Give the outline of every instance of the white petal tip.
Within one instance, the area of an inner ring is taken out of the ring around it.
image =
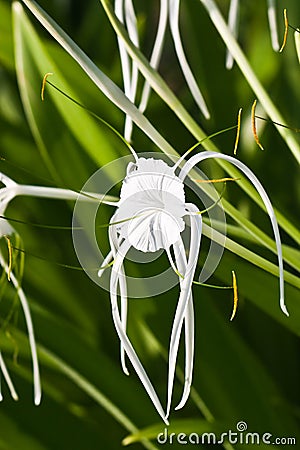
[[[37,406],[39,406],[41,402],[42,393],[41,390],[40,381],[39,379],[35,382],[34,397],[34,404]]]
[[[18,400],[19,402],[19,398],[17,394],[15,393],[16,394],[12,395],[13,400],[17,402]]]
[[[274,40],[276,41],[272,42],[272,47],[275,52],[279,52],[280,48],[280,46],[278,40]]]
[[[208,110],[203,110],[203,108],[200,108],[205,118],[205,119],[209,120],[211,117],[211,116]]]
[[[184,392],[182,396],[182,398],[179,403],[175,408],[175,410],[178,410],[184,407],[188,399],[190,391],[190,386],[191,386],[190,384],[185,387]]]
[[[179,410],[184,407],[185,404],[187,400],[187,398],[183,398],[180,402],[175,408],[176,411]]]
[[[121,363],[122,369],[125,374],[125,375],[129,376],[129,369],[128,371],[127,367],[125,363],[125,359],[124,361],[122,357],[121,359]]]
[[[163,418],[163,419],[166,425],[169,426],[168,415],[164,417]]]
[[[280,305],[282,312],[288,317],[289,317],[289,313],[286,307],[286,306],[283,301],[282,301]]]
[[[41,395],[39,395],[35,397],[34,402],[35,406],[39,406],[41,402]]]

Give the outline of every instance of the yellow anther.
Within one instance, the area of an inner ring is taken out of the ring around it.
[[[6,235],[7,236],[4,236],[7,242],[8,248],[8,260],[9,258],[7,272],[8,281],[10,281],[10,277],[12,268],[12,246],[11,242],[10,237]]]
[[[41,94],[41,100],[44,101],[44,95],[45,87],[47,80],[48,76],[53,75],[53,73],[49,72],[45,74],[42,81]]]
[[[238,301],[238,291],[236,277],[234,270],[233,272],[232,270],[232,274],[233,286],[232,285],[234,297],[233,300],[233,307],[232,314],[230,320],[231,321],[233,320],[235,316],[237,311]]]
[[[257,102],[256,98],[255,101],[253,103],[251,111],[251,118],[252,130],[255,140],[257,144],[261,149],[261,150],[265,150],[260,142],[257,132],[256,125],[256,120],[255,111]]]
[[[240,178],[236,178],[224,177],[226,178],[215,179],[211,179],[205,180],[199,179],[193,180],[200,183],[214,183],[223,182],[232,181],[236,181],[240,180]]]
[[[281,47],[279,51],[280,52],[282,52],[285,46],[287,41],[288,31],[289,26],[287,14],[287,9],[284,9],[284,21],[285,29],[284,33],[283,42]]]
[[[234,150],[234,155],[236,155],[239,142],[240,135],[241,121],[242,108],[240,108],[238,112],[237,127],[236,137],[235,141]]]

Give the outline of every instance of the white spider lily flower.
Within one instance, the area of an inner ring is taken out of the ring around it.
[[[205,118],[209,119],[210,115],[207,106],[187,60],[181,38],[179,23],[180,0],[160,0],[160,11],[156,35],[149,63],[154,69],[158,68],[160,62],[168,20],[168,19],[176,53],[181,69],[186,80],[187,84],[194,99]],[[118,43],[123,77],[124,91],[127,97],[133,102],[135,102],[138,78],[138,68],[135,62],[131,61],[122,38],[118,37]],[[139,40],[136,16],[132,0],[115,0],[115,13],[118,18],[126,27],[131,40],[136,47],[139,47]],[[139,105],[140,112],[144,112],[147,106],[148,101],[151,89],[149,83],[145,81]],[[124,136],[127,141],[131,142],[132,126],[132,120],[127,114],[125,122]]]
[[[279,46],[278,31],[276,13],[276,0],[267,0],[267,12],[272,46],[274,51],[279,51],[280,45]],[[239,20],[240,0],[231,0],[229,9],[228,20],[228,26],[235,38],[237,38],[238,34]],[[231,69],[233,65],[234,60],[230,52],[227,49],[226,60],[226,68]]]
[[[209,151],[204,151],[192,157],[179,169],[186,154],[171,167],[163,161],[150,158],[139,158],[133,163],[128,163],[126,176],[121,187],[120,200],[110,222],[109,235],[111,249],[98,272],[98,276],[102,275],[107,265],[113,262],[110,280],[110,294],[114,324],[121,342],[121,360],[123,371],[128,375],[125,359],[126,354],[145,388],[157,411],[166,423],[170,413],[178,350],[183,326],[185,330],[185,381],[181,400],[175,409],[182,408],[188,399],[192,380],[194,353],[194,316],[192,290],[192,285],[199,255],[202,230],[202,218],[197,207],[185,201],[184,181],[189,172],[195,165],[208,158],[221,158],[237,166],[250,180],[263,200],[272,224],[277,247],[280,281],[280,306],[283,312],[288,315],[284,300],[284,285],[281,243],[277,222],[270,200],[258,179],[246,165],[231,156]],[[169,348],[167,402],[165,413],[153,386],[134,349],[126,333],[127,309],[127,283],[123,262],[131,248],[144,252],[155,252],[161,249],[165,250],[171,265],[178,275],[180,292],[171,332]],[[189,242],[187,249],[182,238],[182,234],[188,222],[190,227]],[[120,309],[118,303],[118,292],[120,297]],[[179,170],[178,177],[175,173]]]
[[[163,161],[150,158],[138,158],[137,162],[128,164],[126,177],[123,182],[118,207],[110,222],[109,234],[111,250],[102,267],[113,259],[113,263],[110,284],[110,291],[114,323],[121,342],[121,360],[124,373],[129,374],[124,360],[126,353],[142,382],[152,401],[161,417],[167,422],[171,402],[178,349],[183,323],[185,324],[186,352],[186,382],[182,399],[179,406],[183,406],[187,399],[190,387],[192,374],[194,346],[194,321],[191,289],[198,258],[202,228],[201,215],[194,214],[199,211],[195,206],[185,203],[184,185],[175,174],[173,168],[169,166]],[[165,250],[172,265],[177,266],[176,271],[180,270],[180,294],[171,334],[169,353],[168,399],[167,415],[164,411],[155,391],[126,334],[127,304],[127,298],[126,277],[123,265],[123,261],[131,247],[142,252],[155,252],[161,249]],[[190,245],[188,251],[189,255],[187,260],[181,234],[185,228],[185,220],[189,216],[190,224]],[[117,301],[117,291],[119,286],[121,301],[121,312],[119,312]],[[175,264],[172,260],[170,249],[174,252]],[[104,269],[100,268],[98,275],[102,275]]]
[[[4,174],[0,172],[0,182],[5,186],[0,189],[0,238],[5,237],[9,239],[10,236],[16,233],[14,229],[5,218],[5,212],[8,205],[16,196],[29,196],[69,200],[78,200],[78,198],[85,201],[95,201],[100,200],[111,205],[115,205],[115,202],[102,200],[103,196],[94,194],[78,194],[77,192],[66,189],[38,186],[25,185],[19,184]],[[40,377],[36,344],[33,325],[27,298],[16,277],[0,252],[0,264],[7,274],[15,289],[19,298],[24,314],[29,340],[32,359],[34,387],[34,403],[39,406],[41,399],[41,386]],[[3,359],[1,355],[0,360],[0,368],[6,380],[13,398],[18,398],[7,370]]]

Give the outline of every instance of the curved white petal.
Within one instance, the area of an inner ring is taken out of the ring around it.
[[[168,390],[166,418],[168,418],[170,411],[173,390],[176,362],[180,338],[183,322],[186,312],[186,308],[189,301],[191,292],[193,279],[197,264],[202,230],[202,220],[201,215],[191,215],[190,218],[191,226],[189,255],[184,278],[180,285],[180,294],[173,323],[170,341],[169,352]],[[193,204],[187,204],[186,207],[189,212],[195,212],[199,210]]]
[[[252,183],[258,192],[264,203],[268,213],[272,226],[277,249],[279,272],[280,296],[280,307],[284,314],[289,315],[284,300],[284,282],[283,263],[281,242],[279,230],[277,222],[273,208],[268,196],[261,183],[251,170],[244,164],[235,158],[234,157],[211,151],[204,151],[190,158],[183,167],[178,177],[183,181],[193,167],[200,162],[209,158],[216,158],[223,159],[233,164],[241,170],[248,178]]]
[[[117,39],[118,41],[121,63],[125,95],[129,97],[131,89],[131,77],[130,60],[124,44],[122,39],[118,35]],[[123,15],[124,0],[115,0],[115,13],[118,19],[124,24],[124,13]]]
[[[235,38],[238,36],[238,32],[239,12],[239,1],[241,0],[231,0],[229,9],[228,20],[228,25],[230,30]],[[232,55],[228,49],[227,48],[226,57],[226,68],[229,70],[233,67],[234,59]]]
[[[113,252],[111,249],[110,251],[104,259],[99,270],[98,271],[98,277],[100,278],[104,272],[105,269],[108,264],[110,264],[113,259]]]
[[[2,355],[1,350],[0,353],[0,401],[4,400],[3,399],[1,389],[1,373],[2,373],[9,389],[11,395],[14,400],[16,401],[19,399],[10,376]]]
[[[150,65],[155,69],[157,69],[160,61],[166,29],[168,16],[168,0],[160,0],[160,8],[159,21],[155,41],[150,59]],[[142,92],[141,99],[139,106],[139,111],[144,112],[147,106],[151,88],[150,84],[146,81],[145,81]]]
[[[119,270],[120,274],[117,281],[120,290],[121,308],[121,321],[123,330],[126,335],[127,328],[127,312],[128,308],[127,291],[127,286],[125,273],[124,268],[122,263]],[[115,225],[111,225],[109,228],[109,239],[113,258],[115,261],[119,248],[119,241],[117,235],[117,230]],[[129,376],[129,372],[126,365],[125,356],[125,350],[121,340],[120,347],[120,356],[122,369],[125,374]],[[111,222],[118,221],[118,216],[116,212],[111,219]]]
[[[125,6],[124,4],[125,12],[125,19],[129,36],[131,40],[135,46],[139,47],[139,41],[137,23],[136,17],[132,0],[125,0]],[[138,65],[133,60],[131,64],[131,69],[130,86],[129,95],[126,94],[133,103],[135,102],[136,94],[137,90],[138,78],[139,71],[138,70]],[[126,140],[130,142],[132,133],[133,126],[133,122],[130,116],[126,115],[124,132],[124,136]]]
[[[20,286],[13,272],[10,272],[10,278],[16,290],[21,303],[22,308],[24,313],[28,334],[31,352],[32,358],[33,371],[34,391],[34,401],[35,405],[39,405],[41,400],[41,388],[39,368],[34,331],[33,325],[30,312],[29,306],[25,295],[23,290]],[[2,255],[0,253],[0,263],[6,272],[8,274],[9,269]]]
[[[181,400],[179,404],[175,408],[175,410],[181,409],[185,404],[189,396],[192,379],[193,370],[194,354],[194,318],[193,297],[191,292],[187,305],[184,319],[185,331],[185,377],[184,388]],[[181,238],[181,241],[174,244],[175,259],[178,269],[180,273],[185,273],[187,266],[187,262],[183,243]],[[182,283],[182,280],[179,281]]]
[[[209,119],[210,115],[204,99],[202,95],[196,82],[187,60],[185,54],[181,40],[179,28],[179,10],[180,0],[169,0],[169,19],[171,31],[179,63],[182,69],[183,74],[185,78],[191,93],[194,99],[205,117],[205,118]]]
[[[136,372],[145,388],[157,411],[167,425],[168,424],[162,407],[158,397],[136,353],[123,328],[119,312],[117,298],[117,291],[118,281],[121,275],[120,271],[125,257],[131,246],[126,240],[120,247],[115,259],[112,269],[110,284],[110,295],[112,307],[112,314],[116,330],[127,354]]]
[[[276,1],[274,0],[267,0],[268,10],[268,15],[269,25],[271,37],[272,46],[275,51],[278,51],[280,47],[278,39],[277,23],[276,12]]]

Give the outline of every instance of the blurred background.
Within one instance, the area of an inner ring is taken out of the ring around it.
[[[87,449],[121,448],[123,439],[132,432],[149,427],[154,440],[134,443],[132,448],[159,448],[155,437],[164,427],[133,369],[129,378],[122,373],[119,358],[119,342],[111,317],[109,293],[95,285],[80,268],[73,247],[71,230],[57,227],[71,227],[73,203],[69,202],[22,197],[14,200],[6,212],[7,217],[26,223],[10,222],[22,239],[25,251],[25,265],[22,285],[30,303],[40,357],[43,397],[40,407],[33,406],[31,363],[23,315],[15,292],[4,274],[0,280],[0,347],[19,394],[19,403],[12,400],[6,385],[2,382],[3,401],[0,405],[0,450]],[[299,443],[300,403],[299,371],[300,293],[296,267],[285,266],[293,277],[286,285],[286,302],[292,316],[287,320],[279,310],[278,278],[226,250],[216,272],[209,282],[213,284],[230,285],[232,268],[237,272],[240,299],[238,312],[234,322],[229,322],[232,306],[232,292],[194,286],[194,299],[196,319],[195,358],[193,390],[187,405],[180,411],[171,411],[170,432],[235,431],[237,422],[246,421],[250,432],[270,433],[275,437],[296,437]],[[66,81],[64,89],[122,133],[125,115],[104,97],[75,63],[42,28],[30,13],[26,11],[33,29],[24,25],[22,43],[15,40],[10,1],[0,0],[0,170],[20,183],[64,187],[80,190],[87,179],[101,166],[129,152],[115,134],[58,94],[46,90],[46,100],[42,104],[40,97],[41,80],[48,67],[41,73],[35,59],[39,51],[45,52]],[[181,31],[188,59],[211,112],[211,120],[205,120],[197,108],[187,88],[177,62],[171,35],[167,33],[159,72],[196,121],[210,134],[236,124],[237,110],[243,106],[243,122],[238,157],[249,166],[262,182],[275,208],[299,231],[299,168],[296,160],[272,124],[259,121],[258,130],[265,152],[258,148],[251,134],[250,121],[251,106],[255,97],[237,66],[230,71],[225,70],[225,46],[200,2],[185,0],[181,6]],[[267,2],[241,1],[239,41],[258,77],[290,126],[299,128],[299,65],[291,29],[283,54],[272,51],[267,18]],[[129,301],[129,335],[164,405],[166,396],[168,342],[178,296],[178,286],[155,298],[133,299]],[[122,88],[122,78],[116,37],[99,0],[58,0],[50,2],[39,0],[40,4],[108,76]],[[182,154],[195,143],[195,139],[157,95],[152,93],[146,115],[162,135]],[[142,51],[150,56],[159,10],[159,1],[135,1]],[[272,237],[268,216],[235,184],[227,185],[225,197],[256,225]],[[231,238],[276,264],[276,256],[246,234],[229,219],[235,230]],[[287,8],[290,24],[297,28],[300,20],[299,0],[277,1],[279,37],[283,36],[283,7]],[[134,128],[133,145],[137,152],[159,151],[141,131]],[[232,154],[235,136],[233,131],[219,136],[214,140],[222,152]],[[300,262],[299,246],[289,234],[282,231],[282,241],[294,258]],[[147,265],[128,264],[128,271],[142,278],[150,274]],[[224,175],[218,164],[204,165],[206,176],[216,178]],[[182,388],[182,369],[176,381],[173,406],[179,401]],[[98,239],[104,251],[108,250],[107,228],[99,231]],[[112,208],[102,206],[100,221],[107,224],[113,212]],[[229,1],[218,1],[221,11],[227,16]],[[184,369],[184,351],[181,347],[178,365]],[[167,266],[167,259],[159,259],[159,270]],[[225,448],[238,449],[246,446],[225,444]],[[2,238],[1,251],[7,256],[6,243]],[[39,228],[32,225],[37,223],[58,228]],[[36,47],[35,32],[42,48]],[[178,443],[164,445],[180,449]],[[17,48],[24,58],[16,58]],[[120,185],[111,193],[117,195]]]

